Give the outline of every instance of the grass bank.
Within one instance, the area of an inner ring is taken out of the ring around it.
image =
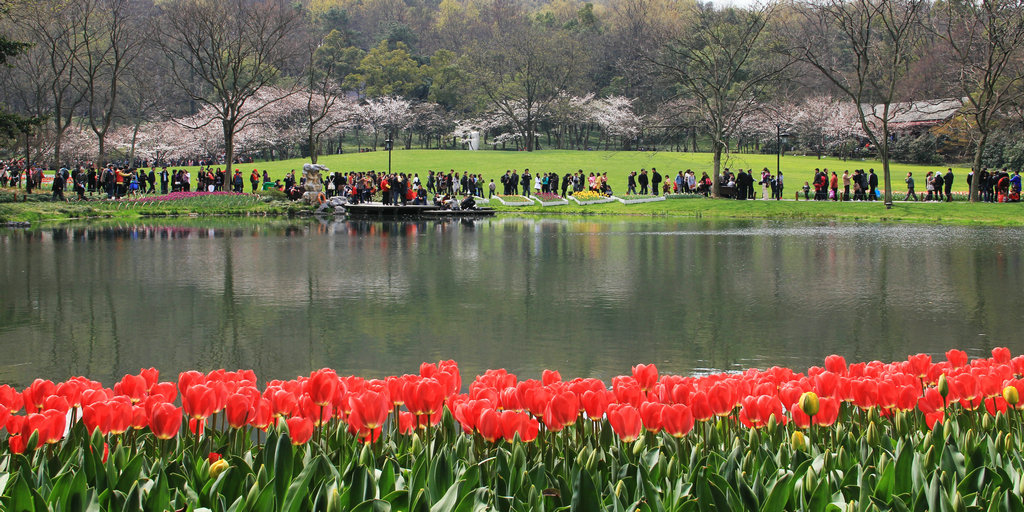
[[[754,219],[861,222],[902,222],[967,225],[1024,226],[1024,207],[1021,203],[999,204],[956,202],[950,203],[896,203],[892,209],[886,209],[881,202],[759,201],[739,201],[727,199],[706,199],[701,197],[628,205],[617,202],[580,206],[572,202],[568,205],[545,207],[540,206],[508,207],[492,204],[487,205],[503,212],[521,212],[568,215],[621,215],[686,217],[716,219]]]
[[[241,216],[292,215],[309,209],[304,205],[275,199],[269,196],[245,195],[226,195],[204,196],[181,200],[167,201],[144,200],[140,201],[109,201],[98,199],[80,201],[73,199],[67,202],[52,201],[49,194],[43,193],[25,195],[22,190],[17,196],[6,190],[0,192],[0,223],[19,222],[33,223],[74,219],[134,219],[148,217],[197,216],[216,216],[220,215]]]
[[[752,219],[860,222],[903,222],[964,225],[1024,226],[1024,204],[995,204],[958,202],[946,203],[896,203],[892,209],[886,210],[881,202],[747,201],[695,197],[638,204],[611,203],[579,206],[571,201],[569,205],[545,207],[538,205],[522,207],[497,206],[496,201],[486,205],[502,212],[574,216],[587,215],[673,217],[717,219]],[[135,203],[103,201],[99,200],[63,203],[51,202],[46,194],[34,194],[28,201],[0,202],[0,222],[28,222],[35,223],[76,219],[129,219],[182,216],[289,216],[310,211],[306,205],[263,197],[247,196],[207,196],[184,201],[146,201]]]

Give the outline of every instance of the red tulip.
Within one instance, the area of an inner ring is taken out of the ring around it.
[[[1011,354],[1009,349],[1005,347],[996,347],[991,350],[992,358],[996,363],[1005,364],[1010,362],[1011,358]]]
[[[26,448],[27,441],[27,437],[23,436],[19,434],[20,435],[12,435],[8,436],[9,448],[12,454],[20,454],[24,452]]]
[[[280,388],[273,389],[269,387],[263,396],[269,398],[274,417],[286,417],[294,415],[298,410],[298,402],[294,393]]]
[[[87,433],[91,434],[98,429],[102,435],[107,435],[110,430],[110,406],[105,402],[98,402],[83,406],[82,420],[86,426]]]
[[[579,402],[575,394],[570,391],[565,391],[552,396],[546,407],[544,417],[545,423],[551,431],[560,431],[566,426],[574,424],[579,414]]]
[[[408,383],[405,387],[405,404],[409,411],[416,415],[425,414],[435,414],[441,411],[445,397],[445,392],[440,382],[432,378],[423,378],[417,381]]]
[[[56,395],[63,397],[66,400],[70,407],[74,407],[76,408],[81,406],[81,396],[84,389],[83,385],[78,380],[71,380],[57,384],[56,391]]]
[[[309,395],[315,405],[324,406],[332,403],[334,396],[338,391],[341,384],[337,375],[333,370],[325,369],[321,369],[311,374],[309,381]]]
[[[160,382],[151,387],[150,396],[159,395],[163,397],[165,402],[173,402],[177,397],[178,391],[176,385],[171,382]]]
[[[149,387],[145,379],[139,375],[125,375],[114,387],[114,393],[128,397],[133,403],[137,403],[143,399],[146,395]]]
[[[412,413],[401,411],[399,414],[399,433],[405,435],[412,434],[416,427],[416,417]]]
[[[133,418],[133,410],[130,401],[112,401],[108,404],[110,407],[110,433],[117,434],[121,434],[125,432],[131,427]]]
[[[182,399],[183,409],[190,418],[195,419],[205,419],[214,413],[217,407],[217,401],[216,392],[209,387],[203,384],[195,384],[190,386],[183,392]]]
[[[196,371],[187,371],[179,374],[178,383],[178,390],[183,396],[190,387],[196,384],[206,384],[206,377],[203,373]]]
[[[539,422],[524,412],[505,411],[501,413],[501,420],[504,439],[510,442],[514,441],[518,437],[518,441],[527,442],[531,442],[536,439],[539,431]]]
[[[711,406],[707,394],[703,391],[696,391],[691,395],[689,404],[693,415],[696,420],[703,421],[707,421],[715,415],[714,411]]]
[[[239,392],[228,397],[226,408],[226,413],[228,424],[233,428],[242,428],[254,417],[255,409],[253,405],[254,399],[247,395]]]
[[[847,364],[844,357],[833,354],[825,357],[825,368],[827,371],[837,375],[845,375],[847,372]]]
[[[174,406],[173,404],[167,402],[154,405],[150,412],[149,425],[151,430],[158,439],[170,439],[176,436],[180,430],[182,421],[182,409]]]
[[[515,387],[509,387],[501,390],[500,395],[501,408],[505,410],[512,410],[516,411],[523,410],[524,408],[519,398],[519,395]]]
[[[633,377],[637,382],[642,390],[645,391],[652,389],[658,380],[658,370],[654,364],[647,365],[639,364],[632,367],[632,373]]]
[[[299,415],[311,420],[315,426],[320,426],[329,422],[332,417],[333,409],[330,405],[323,406],[316,404],[309,395],[303,395],[299,402]]]
[[[728,383],[720,382],[711,386],[707,393],[707,398],[709,406],[714,414],[720,416],[727,416],[731,414],[737,403],[737,398],[734,387]]]
[[[454,415],[456,420],[460,423],[465,433],[471,434],[476,430],[478,421],[480,414],[483,409],[494,409],[494,404],[487,400],[466,400],[461,402],[456,406]]]
[[[655,402],[643,402],[639,409],[642,422],[645,428],[648,432],[655,433],[659,432],[662,427],[662,413],[666,406],[663,404]]]
[[[1006,414],[1008,408],[1005,400],[1001,396],[984,399],[984,404],[988,413],[994,416],[998,413]]]
[[[146,383],[146,391],[149,392],[159,381],[159,371],[153,367],[146,369],[140,369],[139,375],[142,376]]]
[[[45,399],[56,392],[56,387],[52,381],[39,379],[35,379],[31,385],[23,391],[24,401],[24,405],[27,412],[37,412],[42,411]]]
[[[908,357],[909,372],[913,375],[920,378],[927,376],[932,365],[931,356],[924,354],[909,355]]]
[[[6,409],[9,413],[14,414],[18,412],[22,409],[24,402],[23,394],[19,392],[15,389],[8,385],[0,385],[0,406]]]
[[[562,381],[561,375],[558,371],[545,369],[542,373],[542,384],[545,386],[558,382]]]
[[[501,413],[493,409],[482,409],[476,423],[478,430],[483,438],[488,441],[493,443],[503,437],[503,425],[501,417]]]
[[[599,390],[589,390],[585,392],[581,398],[582,405],[589,419],[593,421],[598,421],[602,420],[606,412],[611,401],[610,392],[603,388]]]
[[[968,365],[968,357],[965,351],[955,349],[951,349],[945,353],[947,361],[955,368],[963,367]]]
[[[292,445],[302,445],[308,442],[312,436],[314,428],[313,422],[306,418],[300,417],[294,417],[287,420],[288,430]]]
[[[941,425],[944,417],[944,411],[936,411],[934,412],[930,412],[925,414],[925,420],[928,428],[933,430],[937,424]]]
[[[274,416],[272,405],[270,401],[261,397],[253,400],[253,415],[249,422],[253,426],[258,429],[265,431],[270,425],[273,420]]]
[[[690,408],[685,405],[680,403],[664,407],[661,412],[661,421],[663,430],[670,435],[679,438],[684,436],[691,431],[694,425],[694,418]]]
[[[607,414],[609,423],[612,427],[614,432],[618,435],[623,442],[630,442],[635,440],[640,436],[643,426],[639,411],[630,405],[614,405],[609,407]]]
[[[350,396],[350,400],[351,412],[348,420],[350,425],[357,431],[363,431],[375,429],[381,427],[384,423],[390,410],[390,402],[385,393],[381,393],[370,391],[365,391],[357,395]]]
[[[135,430],[140,430],[148,426],[149,421],[149,417],[145,407],[139,406],[132,406],[132,413],[131,428]]]

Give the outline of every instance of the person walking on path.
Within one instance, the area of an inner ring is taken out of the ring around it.
[[[918,198],[915,192],[914,187],[914,180],[912,176],[912,172],[908,172],[905,181],[907,184],[907,192],[905,200],[910,201],[912,197],[914,201],[918,201]]]

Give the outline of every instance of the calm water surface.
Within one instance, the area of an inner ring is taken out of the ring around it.
[[[803,370],[835,352],[851,360],[898,360],[918,351],[939,354],[954,346],[980,356],[999,345],[1021,354],[1020,306],[1024,301],[1024,230],[927,226],[522,218],[502,217],[483,221],[369,222],[254,222],[223,220],[212,229],[199,222],[77,225],[27,230],[0,230],[0,382],[24,386],[36,377],[59,379],[81,374],[110,384],[125,373],[154,365],[170,376],[186,369],[253,368],[262,379],[291,378],[325,366],[371,378],[416,371],[421,361],[458,360],[466,382],[486,368],[502,367],[535,378],[543,368],[558,368],[564,377],[589,376],[610,379],[639,362],[655,362],[663,372],[684,374],[783,365]]]

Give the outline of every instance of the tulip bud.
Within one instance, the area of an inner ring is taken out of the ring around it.
[[[219,459],[213,463],[210,467],[209,472],[211,479],[215,479],[229,467],[229,465],[225,459]]]
[[[360,464],[366,467],[374,467],[374,463],[375,464],[373,455],[370,449],[370,443],[364,443],[358,460]]]
[[[819,397],[812,391],[807,391],[802,394],[798,402],[800,409],[809,416],[813,416],[817,414],[819,410]]]
[[[1007,404],[1013,407],[1015,407],[1018,402],[1019,404],[1019,392],[1015,386],[1009,385],[1002,390],[1002,395]]]
[[[929,470],[931,469],[935,459],[935,453],[934,446],[930,446],[926,452],[922,462],[923,469]]]
[[[767,432],[773,437],[775,433],[777,428],[777,423],[774,413],[769,419],[766,425]]]
[[[588,458],[585,466],[588,471],[592,471],[596,466],[598,460],[597,455],[598,457],[598,450],[592,449]]]
[[[939,378],[937,385],[937,389],[941,397],[945,400],[949,394],[949,386],[946,374],[942,374]]]
[[[867,430],[867,441],[870,446],[877,446],[879,442],[879,436],[878,429],[875,423],[871,422]]]
[[[987,431],[991,430],[992,426],[992,420],[990,415],[983,415],[982,418],[982,429],[983,431]]]
[[[626,488],[625,484],[623,480],[619,480],[615,487],[615,493],[616,497],[620,497],[622,496],[626,489]]]
[[[645,445],[645,439],[646,435],[642,434],[634,443],[632,451],[634,456],[638,456],[643,452]]]
[[[794,430],[791,436],[791,444],[793,449],[797,451],[804,451],[807,447],[806,443],[806,439],[802,431],[798,430]]]
[[[1011,433],[1007,432],[1005,437],[1004,444],[1004,448],[1007,453],[1013,452],[1015,449],[1015,444]]]
[[[339,512],[342,510],[341,503],[341,499],[337,484],[332,484],[328,493],[327,502],[327,512]]]

